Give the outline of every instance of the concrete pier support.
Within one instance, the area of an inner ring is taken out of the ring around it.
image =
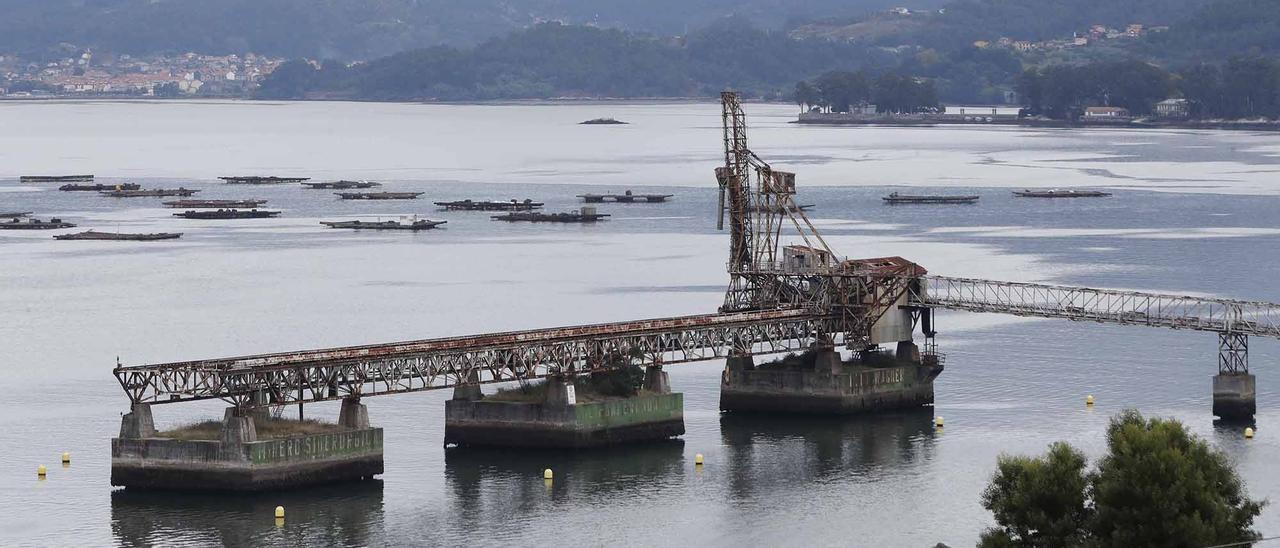
[[[473,371],[468,378],[467,384],[459,384],[454,387],[453,395],[453,399],[458,400],[478,400],[483,399],[483,395],[479,381],[479,376],[478,372]]]
[[[446,402],[445,446],[521,447],[571,449],[666,439],[684,434],[683,394],[671,392],[667,373],[657,366],[646,368],[644,392],[631,397],[600,397],[580,398],[573,379],[551,377],[546,379],[542,401],[514,401],[495,398],[480,400],[455,398]]]
[[[895,351],[895,356],[898,360],[907,362],[918,363],[922,361],[919,347],[912,341],[899,341]]]
[[[131,411],[123,416],[119,437],[126,439],[140,439],[153,437],[156,432],[150,404],[136,403],[131,406]]]
[[[359,397],[350,397],[342,399],[338,424],[344,428],[353,429],[365,429],[370,428],[370,423],[368,415],[367,406],[361,403]]]
[[[1256,412],[1256,380],[1254,375],[1247,373],[1221,373],[1213,377],[1213,400],[1212,409],[1213,415],[1228,421],[1247,421],[1252,420]]]
[[[650,366],[646,368],[645,385],[644,387],[646,391],[656,394],[669,394],[671,391],[669,377],[668,373],[664,371],[660,365],[658,366]]]
[[[206,439],[190,439],[191,430],[179,435],[155,431],[150,408],[147,404],[135,404],[132,411],[123,417],[120,437],[112,439],[111,484],[131,489],[203,491],[260,491],[371,478],[383,472],[382,429],[369,427],[367,411],[357,398],[343,400],[339,424],[320,428],[320,433],[297,433],[288,421],[267,420],[256,425],[255,412],[234,407],[226,409],[220,431]],[[316,432],[315,425],[305,431]]]
[[[749,357],[730,357],[721,382],[720,407],[721,411],[826,414],[844,414],[916,407],[934,402],[933,381],[942,370],[941,365],[922,364],[914,344],[899,345],[899,351],[905,359],[872,352],[864,352],[850,362],[843,362],[832,345],[814,344],[805,355],[753,366]]]
[[[237,446],[257,441],[257,436],[255,420],[252,412],[242,411],[235,407],[225,409],[221,440],[224,445]]]

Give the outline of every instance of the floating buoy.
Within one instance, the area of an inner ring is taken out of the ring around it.
[[[944,420],[942,416],[939,416],[935,417],[934,423],[937,428],[943,428],[944,426]]]
[[[1094,396],[1089,394],[1086,398],[1086,402],[1085,402],[1087,406],[1093,406],[1095,402]]]
[[[695,456],[694,461],[695,465],[700,466],[704,464],[704,458],[703,454],[699,453],[698,452]]]
[[[61,458],[61,462],[65,464],[69,464],[71,460],[69,452],[63,452]]]
[[[285,510],[283,506],[277,506],[274,511],[274,515],[277,520],[283,520],[285,516]]]
[[[47,467],[42,464],[37,467],[37,474],[39,478],[45,478],[47,474]]]
[[[1244,432],[1244,435],[1246,439],[1252,439],[1254,436],[1255,432],[1253,428],[1251,427],[1247,427]]]
[[[549,468],[545,469],[544,470],[543,475],[543,479],[548,480],[554,479],[553,478],[553,471]]]

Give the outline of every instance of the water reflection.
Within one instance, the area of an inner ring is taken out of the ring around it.
[[[726,466],[730,468],[730,490],[735,498],[747,499],[779,490],[803,489],[806,484],[845,478],[871,477],[881,479],[886,476],[907,473],[921,461],[928,461],[933,455],[936,432],[932,424],[933,408],[923,407],[895,413],[841,417],[811,416],[785,416],[733,413],[722,415],[720,420],[722,440],[727,450]]]
[[[453,519],[464,528],[480,523],[481,516],[515,512],[550,497],[553,504],[579,503],[584,499],[607,500],[613,494],[651,489],[657,484],[680,483],[686,468],[683,440],[675,439],[656,443],[633,444],[611,448],[581,451],[513,450],[482,448],[453,448],[445,451],[445,477],[453,496]],[[541,480],[545,468],[553,469],[555,479],[548,483]]]
[[[116,490],[111,495],[112,531],[116,544],[124,546],[224,545],[228,546],[279,545],[369,546],[385,542],[382,480],[371,480],[298,490],[251,494],[205,494]],[[275,523],[273,511],[278,504],[286,508],[286,518],[282,524]]]

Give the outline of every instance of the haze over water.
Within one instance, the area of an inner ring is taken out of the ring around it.
[[[1246,443],[1237,428],[1215,428],[1208,410],[1218,342],[1212,334],[953,313],[941,314],[938,340],[948,366],[936,384],[935,410],[833,419],[720,417],[717,405],[720,362],[669,367],[673,388],[686,394],[683,441],[577,454],[442,450],[444,391],[367,399],[371,421],[385,429],[386,473],[376,483],[242,497],[112,492],[109,483],[109,444],[128,402],[110,372],[117,358],[131,364],[711,312],[723,298],[727,234],[715,231],[713,168],[721,162],[719,106],[713,103],[456,105],[192,102],[0,102],[0,208],[63,217],[84,229],[185,232],[178,242],[58,242],[47,232],[0,232],[0,331],[6,371],[0,387],[0,546],[231,544],[620,544],[970,546],[990,520],[978,499],[1000,453],[1041,453],[1051,441],[1066,440],[1097,456],[1108,417],[1126,407],[1182,420],[1237,462],[1253,497],[1280,499],[1280,482],[1269,466],[1279,457],[1280,343],[1251,340],[1251,368],[1258,377],[1258,437]],[[852,257],[902,255],[939,274],[1221,296],[1280,303],[1273,272],[1280,261],[1280,143],[1274,134],[1200,131],[1048,130],[1009,128],[840,128],[796,126],[790,105],[748,105],[751,147],[776,167],[799,173],[799,202],[817,204],[810,216],[837,251]],[[19,174],[82,173],[152,186],[199,188],[201,199],[262,197],[284,213],[277,219],[218,222],[177,219],[155,199],[118,200],[16,182]],[[577,207],[575,194],[644,187],[677,194],[670,204],[602,205],[613,218],[596,226],[530,226],[492,222],[485,213],[436,212],[433,200],[534,198],[553,212]],[[330,191],[221,185],[215,176],[248,173],[381,180],[387,189],[426,192],[418,202],[341,203]],[[368,234],[325,229],[319,220],[411,215],[449,221],[444,230],[412,234]],[[983,195],[979,206],[889,207],[878,199],[901,185]],[[1116,196],[1097,200],[1015,200],[1010,187],[1105,186]],[[220,402],[155,407],[161,428],[222,415]],[[1280,535],[1280,512],[1272,505],[1258,521],[1264,535]],[[632,122],[626,126],[578,126],[577,122],[604,115]],[[306,416],[336,419],[337,405],[315,404]],[[287,525],[277,530],[270,513],[277,503],[288,507]],[[42,462],[51,468],[48,480],[37,483],[33,469]],[[539,475],[545,466],[557,471],[549,491]],[[945,432],[931,428],[933,413],[947,417]],[[56,466],[61,451],[73,452],[71,468]],[[694,453],[707,455],[703,470],[692,467]]]

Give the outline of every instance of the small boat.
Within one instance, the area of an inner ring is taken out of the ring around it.
[[[579,125],[625,125],[629,123],[617,120],[610,117],[608,118],[597,118],[584,121],[579,123]]]
[[[475,201],[468,199],[467,200],[444,202],[435,202],[434,204],[448,210],[481,211],[527,211],[543,207],[545,203],[539,202],[535,202],[530,199],[519,201],[513,199],[509,201]]]
[[[0,212],[0,218],[12,218],[25,217],[30,215],[34,212]]]
[[[415,199],[423,193],[421,192],[341,192],[335,194],[346,200],[396,200]]]
[[[0,229],[19,230],[31,230],[52,229],[71,228],[77,225],[69,223],[57,218],[52,218],[48,221],[42,221],[38,219],[22,219],[14,218],[8,222],[0,223]]]
[[[139,184],[132,183],[110,184],[67,184],[59,187],[59,191],[96,191],[127,190],[138,190],[141,188]]]
[[[190,219],[218,220],[233,219],[268,218],[280,215],[281,211],[272,211],[251,209],[249,210],[227,209],[220,209],[212,211],[201,211],[191,210],[181,213],[175,213],[174,216]]]
[[[331,228],[350,229],[391,230],[402,230],[415,231],[433,229],[448,222],[415,219],[410,222],[403,222],[394,220],[384,221],[322,221],[321,224]]]
[[[311,189],[363,189],[381,186],[382,183],[366,181],[357,181],[339,180],[341,181],[321,182],[313,182],[315,183],[304,182],[300,183],[304,186]]]
[[[624,194],[589,194],[577,195],[587,203],[600,203],[611,200],[620,203],[632,203],[641,202],[653,203],[664,202],[669,198],[674,196],[670,194],[634,194],[631,190],[627,190]]]
[[[245,184],[256,185],[273,184],[298,183],[310,180],[308,177],[288,177],[266,176],[226,176],[218,178],[229,184]]]
[[[597,214],[595,207],[584,207],[579,210],[563,213],[517,212],[513,212],[502,215],[490,217],[494,220],[513,222],[523,221],[528,222],[586,223],[593,223],[604,219],[610,216],[609,214]]]
[[[972,204],[977,202],[981,196],[973,195],[903,195],[895,192],[882,198],[886,204],[894,205],[899,204]]]
[[[20,177],[20,182],[25,183],[43,183],[58,182],[62,183],[79,182],[89,182],[94,180],[94,175],[61,175],[57,176],[41,175],[25,175]]]
[[[145,197],[165,197],[178,196],[183,197],[190,196],[200,191],[199,190],[181,188],[175,189],[159,189],[137,190],[120,190],[100,192],[104,196],[122,198]]]
[[[125,241],[151,241],[173,239],[181,238],[182,233],[120,233],[100,232],[89,230],[90,231],[72,234],[56,235],[52,238],[59,240],[102,240]]]
[[[772,212],[773,213],[781,213],[785,210],[788,210],[792,212],[803,211],[807,211],[815,207],[813,204],[805,204],[803,205],[785,206],[777,205],[770,206],[760,205],[755,205],[750,207],[749,210],[753,212],[760,213]]]
[[[184,208],[211,209],[215,208],[236,209],[254,209],[268,202],[266,200],[249,199],[251,200],[182,200],[161,202],[165,205],[171,208]]]
[[[1021,197],[1044,198],[1067,198],[1090,197],[1108,197],[1113,195],[1111,193],[1100,191],[1068,189],[1050,189],[1048,190],[1034,190],[1013,191],[1013,195]]]

